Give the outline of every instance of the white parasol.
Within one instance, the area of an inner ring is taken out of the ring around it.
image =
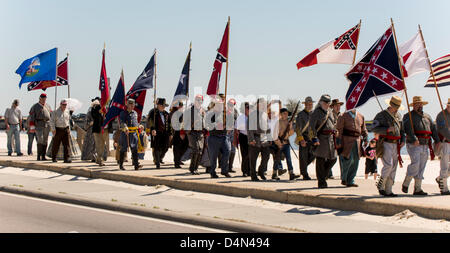
[[[66,100],[68,104],[67,107],[69,110],[70,111],[75,111],[81,109],[82,105],[82,104],[79,100],[72,98],[67,98]]]

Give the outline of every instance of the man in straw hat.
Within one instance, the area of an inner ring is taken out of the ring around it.
[[[380,177],[376,185],[381,195],[393,197],[396,196],[392,191],[392,187],[395,181],[396,172],[398,163],[402,163],[400,152],[400,149],[404,146],[405,138],[405,134],[403,129],[403,125],[399,111],[404,109],[402,105],[402,99],[397,96],[392,96],[391,99],[387,99],[386,101],[388,108],[378,113],[375,117],[373,123],[374,125],[373,132],[379,135],[379,140],[377,144],[377,156],[382,159],[383,166]]]
[[[159,169],[163,159],[169,147],[169,141],[172,135],[171,128],[171,123],[169,117],[169,113],[165,109],[168,105],[165,98],[157,98],[156,104],[156,112],[154,108],[150,109],[147,119],[147,124],[146,128],[150,130],[149,134],[151,135],[151,145],[153,153],[153,158],[157,169]]]
[[[448,124],[448,120],[450,120],[450,97],[448,100],[446,109],[442,113],[442,111],[437,115],[436,122],[438,133],[441,143],[440,156],[441,154],[440,168],[441,166],[440,175],[435,179],[438,184],[442,195],[450,195],[450,190],[449,192],[447,180],[450,167],[449,165],[450,159],[450,128]]]
[[[120,126],[121,132],[119,142],[120,149],[119,166],[120,170],[125,170],[123,164],[128,148],[130,148],[132,155],[132,159],[135,170],[139,170],[143,166],[139,164],[138,157],[138,125],[137,114],[134,110],[135,104],[135,99],[127,99],[127,110],[121,112],[119,117],[120,121]]]
[[[308,174],[307,169],[308,165],[314,161],[315,157],[312,150],[311,131],[309,131],[309,124],[310,116],[312,113],[314,100],[309,96],[301,103],[304,104],[304,109],[297,115],[295,125],[295,131],[297,135],[296,143],[299,147],[300,163],[300,170],[303,180],[312,180]]]
[[[46,103],[47,95],[44,93],[42,93],[39,98],[39,102],[33,105],[30,110],[28,119],[31,125],[31,121],[35,126],[36,135],[37,141],[37,159],[38,161],[42,160],[46,161],[45,154],[47,149],[48,141],[48,136],[50,131],[50,127],[49,123],[50,119],[50,114],[52,111],[50,106]]]
[[[414,195],[427,195],[427,193],[423,191],[421,187],[425,168],[428,158],[428,149],[430,149],[431,159],[434,160],[434,152],[431,143],[431,138],[434,140],[438,149],[440,141],[437,132],[436,126],[430,116],[423,112],[423,106],[429,103],[427,101],[423,101],[421,96],[413,96],[413,102],[409,106],[413,106],[413,111],[411,113],[412,122],[413,126],[411,126],[411,121],[409,113],[404,115],[403,120],[404,127],[407,137],[407,151],[410,156],[411,162],[408,166],[406,176],[402,185],[402,191],[407,194],[409,185],[413,178],[415,182],[414,189]]]
[[[336,121],[331,109],[330,110],[331,98],[329,95],[322,95],[319,102],[319,106],[312,112],[310,119],[310,128],[312,132],[312,142],[315,147],[314,154],[316,157],[316,173],[318,181],[318,188],[327,188],[328,186],[326,180],[329,172],[336,162],[337,160],[337,155],[334,138],[336,133],[335,123]]]

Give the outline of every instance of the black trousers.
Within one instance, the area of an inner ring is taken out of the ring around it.
[[[187,140],[188,137],[186,135],[184,140],[180,140],[182,139],[178,136],[176,138],[174,135],[173,150],[174,162],[175,166],[176,166],[181,164],[181,158],[182,156],[186,151],[188,149],[189,143]]]
[[[309,164],[310,164],[314,161],[315,157],[312,150],[312,145],[311,143],[307,143],[306,147],[302,147],[302,146],[299,147],[300,153],[300,171],[302,176],[304,177],[308,176],[307,168]]]
[[[318,186],[327,186],[326,178],[327,178],[332,167],[333,167],[337,160],[337,158],[331,159],[327,159],[319,157],[316,157],[316,174],[318,182]]]
[[[52,159],[55,159],[57,155],[61,143],[62,141],[64,153],[64,161],[68,160],[69,156],[69,131],[70,131],[68,127],[66,128],[56,128],[56,133],[53,140],[52,153]]]
[[[243,174],[250,175],[250,167],[249,150],[248,139],[247,135],[245,135],[241,133],[239,133],[239,138],[238,136],[239,142],[240,150],[242,158],[241,165],[241,170]]]
[[[264,173],[267,169],[267,165],[270,158],[270,148],[268,147],[257,147],[249,145],[249,150],[250,170],[250,176],[253,178],[257,177],[256,176],[256,167],[257,159],[260,152],[262,157],[261,162],[258,168],[258,174],[260,173]]]

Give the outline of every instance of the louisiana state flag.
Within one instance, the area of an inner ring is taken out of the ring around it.
[[[19,83],[19,89],[23,85],[21,84],[36,81],[51,81],[56,80],[57,74],[57,47],[48,51],[39,54],[35,56],[24,61],[18,68],[15,73],[21,76],[21,80]]]

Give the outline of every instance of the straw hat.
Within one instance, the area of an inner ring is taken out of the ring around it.
[[[429,102],[425,101],[422,100],[422,96],[414,96],[413,98],[413,102],[408,106],[412,106],[417,103],[420,103],[424,105],[427,105],[428,103]]]
[[[402,99],[400,97],[396,96],[392,96],[391,99],[385,99],[385,103],[389,106],[397,107],[399,111],[400,110],[404,110],[405,108],[402,103]]]

